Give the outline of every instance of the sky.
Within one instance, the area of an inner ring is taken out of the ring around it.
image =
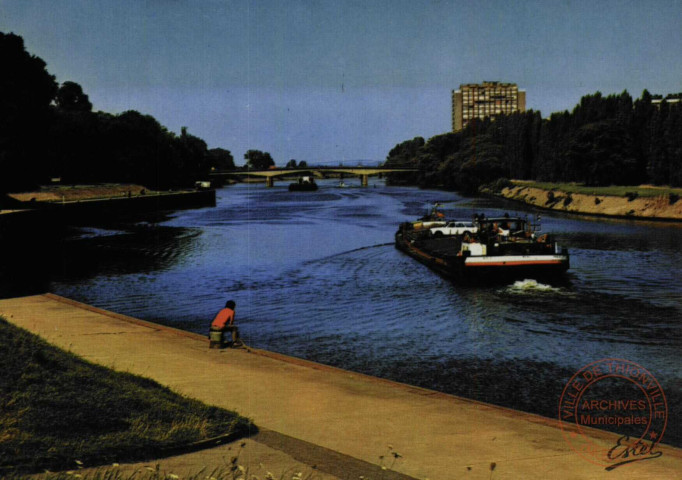
[[[294,158],[314,164],[371,164],[383,160],[394,145],[420,135],[426,139],[451,130],[451,91],[466,83],[498,81],[515,83],[527,92],[527,108],[541,111],[544,118],[557,111],[571,110],[585,94],[630,92],[637,99],[644,89],[663,95],[682,91],[682,0],[527,0],[375,0],[0,0],[0,32],[22,35],[28,52],[43,59],[58,82],[79,82],[97,110],[113,113],[135,110],[153,116],[175,134],[185,125],[190,133],[204,139],[210,148],[230,149],[239,166],[247,149],[268,151],[279,166]]]

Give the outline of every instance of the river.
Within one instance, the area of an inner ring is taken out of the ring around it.
[[[113,311],[205,334],[209,321],[228,299],[235,299],[242,336],[248,345],[415,385],[556,418],[559,398],[568,379],[583,365],[604,358],[623,358],[644,366],[658,379],[668,399],[669,421],[664,442],[682,445],[682,226],[677,224],[589,218],[542,212],[542,231],[554,233],[571,254],[571,268],[563,281],[552,284],[529,281],[484,287],[455,285],[395,249],[392,242],[398,223],[416,219],[438,200],[449,217],[470,219],[474,213],[534,215],[538,212],[498,200],[462,197],[456,193],[387,186],[370,178],[370,188],[335,188],[337,181],[322,181],[318,192],[288,192],[285,181],[268,190],[263,185],[239,184],[217,190],[217,207],[172,212],[160,217],[138,217],[76,228],[59,244],[58,257],[47,264],[38,283],[51,292]]]

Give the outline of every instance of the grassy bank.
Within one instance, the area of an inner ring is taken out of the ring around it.
[[[0,317],[0,477],[7,473],[74,468],[82,464],[89,466],[162,457],[175,449],[214,437],[230,435],[237,439],[255,429],[250,421],[231,412],[183,397],[148,379],[99,367],[50,345],[33,335],[12,325]]]
[[[634,186],[620,186],[594,187],[570,183],[548,183],[513,180],[483,188],[481,192],[544,209],[572,213],[607,217],[630,218],[654,220],[682,221],[682,188],[660,187],[646,185]]]
[[[663,195],[677,195],[682,197],[682,188],[671,188],[673,187],[643,185],[637,186],[614,186],[596,187],[573,183],[556,183],[513,180],[512,185],[549,190],[555,190],[570,194],[579,194],[599,196],[611,196],[629,198],[633,196],[640,197],[655,197]]]
[[[144,194],[154,195],[160,192],[150,191],[143,186],[132,184],[100,184],[98,185],[62,185],[44,186],[35,191],[7,194],[13,199],[20,202],[28,202],[32,201],[39,202],[67,202],[111,198],[138,196]]]

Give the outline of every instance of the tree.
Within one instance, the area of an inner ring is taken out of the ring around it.
[[[544,121],[539,112],[530,111],[470,122],[463,131],[434,136],[424,143],[420,137],[396,145],[389,153],[385,166],[416,165],[419,170],[416,180],[420,186],[429,187],[440,186],[474,192],[479,184],[494,181],[496,176],[556,182],[576,181],[594,185],[620,184],[625,185],[648,182],[673,185],[682,184],[682,104],[666,102],[660,94],[655,96],[644,90],[641,99],[634,101],[627,91],[614,95],[604,96],[599,92],[584,96],[572,111],[554,113]],[[655,98],[665,101],[652,103]]]
[[[188,133],[185,126],[179,136],[169,131],[152,116],[130,111],[117,115],[91,111],[92,105],[80,85],[74,82],[64,82],[60,87],[47,71],[45,62],[27,53],[21,36],[0,33],[0,138],[0,193],[34,188],[52,176],[61,176],[63,181],[72,183],[109,182],[138,183],[153,189],[161,189],[191,186],[197,179],[205,179],[213,165],[229,169],[235,168],[231,152],[216,148],[209,154],[206,143],[201,139]],[[271,161],[270,154],[261,154]]]
[[[275,166],[275,163],[268,152],[264,152],[257,150],[249,150],[244,154],[244,158],[247,162],[247,168],[257,170],[267,169],[271,166]]]
[[[286,168],[296,168],[297,166],[297,161],[294,159],[292,159],[288,161],[286,165]]]
[[[650,147],[647,153],[647,173],[651,182],[658,185],[666,184],[669,180],[670,164],[665,139],[665,127],[669,109],[667,102],[662,102],[659,108],[654,111],[650,124]]]
[[[645,89],[642,94],[640,99],[636,100],[634,103],[631,121],[631,135],[634,141],[633,149],[637,163],[637,175],[641,178],[647,178],[647,168],[648,154],[651,144],[651,122],[657,109],[651,102],[653,96]]]
[[[45,178],[46,144],[45,140],[50,119],[50,105],[57,91],[57,84],[54,77],[47,72],[45,61],[28,53],[25,49],[23,40],[19,35],[0,33],[0,108],[0,191],[14,191],[34,186]]]
[[[302,161],[300,161],[298,165],[299,168],[307,168],[308,166],[306,161],[304,160]]]
[[[195,179],[200,178],[204,178],[208,175],[210,168],[208,158],[208,150],[206,142],[202,139],[187,133],[187,128],[183,126],[181,135],[174,143],[180,146],[180,162],[173,166],[164,166],[164,168],[169,168],[177,176],[169,178],[168,186],[187,186],[192,184]]]
[[[425,142],[423,137],[415,137],[414,139],[403,142],[395,146],[389,153],[384,165],[392,167],[411,167],[416,164],[418,152],[424,146]]]
[[[666,126],[667,130],[668,146],[671,158],[670,167],[670,184],[674,186],[678,186],[682,185],[682,104],[677,104],[671,107],[671,111]]]
[[[92,105],[87,95],[83,92],[82,88],[78,83],[67,81],[62,84],[57,93],[55,101],[58,108],[67,111],[85,111],[90,112],[92,109]]]
[[[570,141],[565,156],[567,168],[561,180],[583,182],[591,186],[618,185],[625,185],[636,183],[639,179],[635,177],[636,161],[632,154],[631,139],[627,131],[614,118],[586,125],[575,132]]]
[[[208,150],[208,161],[210,168],[218,170],[234,170],[235,166],[233,157],[230,151],[220,148],[215,148]]]
[[[53,118],[47,135],[48,161],[48,172],[50,177],[61,177],[64,182],[76,183],[81,182],[97,182],[100,174],[99,170],[107,171],[110,175],[115,168],[111,161],[105,160],[114,149],[102,145],[102,132],[109,124],[106,118],[106,114],[95,114],[91,112],[82,112],[54,109]]]
[[[75,112],[56,109],[48,143],[51,156],[52,174],[61,176],[64,182],[75,183],[107,182],[136,183],[151,189],[163,189],[192,186],[195,180],[205,179],[210,171],[210,159],[206,143],[201,139],[188,133],[184,126],[180,136],[170,132],[153,117],[134,111],[127,111],[119,115],[113,115],[101,112]],[[217,149],[226,162],[232,158],[228,151]]]

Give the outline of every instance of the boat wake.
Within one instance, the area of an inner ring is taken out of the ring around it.
[[[320,258],[306,261],[304,264],[306,265],[313,264],[323,261],[329,260],[338,257],[362,251],[376,248],[381,247],[392,246],[394,245],[393,241],[388,243],[384,243],[373,245],[360,247],[353,249],[337,253]]]
[[[541,292],[560,292],[560,288],[554,287],[553,286],[541,283],[533,279],[525,279],[514,282],[512,285],[508,286],[506,290],[511,293],[519,294]]]

